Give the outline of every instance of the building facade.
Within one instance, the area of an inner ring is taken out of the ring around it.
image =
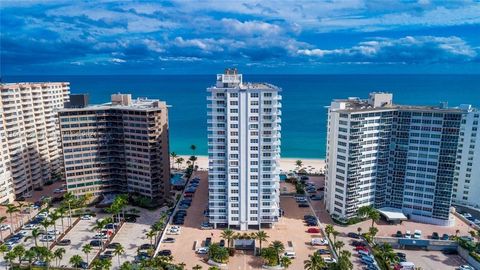
[[[461,109],[424,106],[414,106],[396,105],[392,103],[392,95],[387,93],[372,93],[367,101],[354,98],[343,100],[334,100],[329,108],[328,117],[326,190],[325,198],[326,206],[329,213],[341,219],[348,219],[356,216],[359,207],[372,204],[377,208],[389,207],[397,209],[412,219],[422,222],[443,225],[451,225],[452,221],[449,215],[451,203],[457,149],[463,112]]]
[[[131,95],[123,94],[116,94],[111,96],[111,102],[103,105],[84,106],[71,102],[70,107],[59,111],[60,126],[67,186],[67,190],[78,196],[89,193],[96,195],[106,194],[133,193],[147,197],[160,204],[169,198],[170,192],[169,136],[168,119],[168,108],[166,103],[158,100],[142,99],[132,100]]]
[[[281,89],[270,84],[262,83],[243,83],[242,74],[238,74],[236,69],[227,69],[224,74],[218,74],[216,85],[207,89],[208,93],[208,141],[209,163],[209,198],[210,222],[215,226],[222,225],[243,230],[265,226],[272,226],[278,220],[279,212],[279,174],[281,106]]]
[[[460,139],[458,147],[453,192],[453,204],[474,208],[480,210],[480,142],[477,138],[479,129],[480,112],[468,105],[464,105],[460,107],[465,110],[462,121],[462,125],[460,133]]]
[[[62,158],[59,138],[57,110],[63,108],[69,97],[69,83],[62,82],[54,83],[13,83],[1,84],[0,103],[1,144],[0,173],[0,201],[12,200],[31,193],[34,188],[41,187],[48,181],[57,178],[63,178]]]

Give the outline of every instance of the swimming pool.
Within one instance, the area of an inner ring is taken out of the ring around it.
[[[183,178],[183,174],[181,173],[174,173],[171,178],[171,184],[174,185],[183,185],[185,184],[185,180]]]

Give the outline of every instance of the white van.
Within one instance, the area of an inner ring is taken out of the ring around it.
[[[421,238],[422,233],[421,230],[415,230],[414,234],[414,238],[417,239]]]
[[[399,263],[400,265],[402,270],[414,270],[415,268],[415,264],[411,262],[401,262]]]

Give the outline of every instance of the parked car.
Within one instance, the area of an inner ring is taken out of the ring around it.
[[[336,263],[336,259],[332,258],[324,258],[325,263],[329,264],[332,263]]]
[[[351,238],[358,239],[360,238],[359,234],[351,232],[346,235]]]
[[[219,243],[220,246],[223,247],[225,246],[225,240],[223,239],[221,239]]]
[[[364,242],[360,241],[352,241],[352,246],[366,246],[366,244]]]
[[[441,240],[449,240],[449,238],[450,238],[448,234],[443,234],[441,238]]]
[[[288,251],[284,253],[283,256],[288,258],[293,259],[296,257],[296,253],[293,251]]]
[[[102,241],[100,240],[91,240],[89,244],[93,247],[98,247],[102,245]]]
[[[175,238],[169,237],[167,238],[166,238],[161,242],[166,243],[174,243],[175,242]]]
[[[300,203],[297,205],[301,208],[307,208],[310,206],[306,203]]]
[[[22,229],[27,230],[32,230],[37,228],[39,227],[35,224],[27,224],[23,226]]]
[[[320,229],[318,228],[308,228],[307,231],[307,233],[320,233]]]
[[[404,237],[407,238],[411,238],[412,236],[410,231],[408,230],[407,230]]]
[[[205,241],[205,247],[209,247],[211,245],[212,239],[211,237],[207,237]]]
[[[213,229],[213,225],[207,222],[205,222],[201,224],[201,228],[202,230]]]
[[[164,250],[160,250],[158,253],[159,256],[171,256],[172,254],[171,250],[166,249]]]
[[[330,250],[326,249],[321,249],[317,250],[317,253],[321,255],[326,255],[331,254]]]
[[[469,265],[463,265],[461,266],[457,269],[462,270],[474,270],[476,269]]]
[[[450,255],[454,255],[458,254],[458,253],[457,249],[446,249],[442,251],[443,254]]]
[[[50,235],[43,235],[40,239],[41,242],[50,242],[54,241],[55,237],[54,239],[54,236]]]
[[[84,215],[79,219],[84,220],[91,220],[92,217],[89,215]]]
[[[354,250],[357,251],[363,250],[364,251],[368,251],[368,248],[365,246],[355,246]]]
[[[420,230],[415,230],[413,238],[414,237],[416,239],[420,239],[422,234],[422,231]]]
[[[402,236],[403,238],[403,233],[401,231],[397,231],[395,235],[395,237],[401,238]]]
[[[315,218],[314,220],[308,220],[306,223],[307,226],[318,226],[318,222]]]
[[[208,252],[208,247],[199,247],[201,248],[197,248],[195,252],[198,254],[207,254]]]
[[[432,239],[436,240],[440,239],[439,234],[437,232],[433,232],[431,238]]]
[[[146,250],[153,249],[156,247],[152,244],[142,244],[139,248],[139,250]]]
[[[62,239],[61,241],[57,242],[57,245],[62,246],[67,246],[71,244],[71,240],[69,239]]]
[[[116,249],[119,245],[120,247],[120,243],[116,242],[111,242],[113,243],[108,244],[106,248],[107,249]]]
[[[323,238],[312,238],[311,241],[311,245],[315,246],[316,245],[328,245],[328,240],[327,240]]]

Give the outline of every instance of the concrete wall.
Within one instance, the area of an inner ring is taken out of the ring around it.
[[[469,255],[469,251],[465,249],[464,248],[459,246],[458,249],[459,255],[464,259],[472,266],[476,269],[480,269],[480,262],[479,262]]]

